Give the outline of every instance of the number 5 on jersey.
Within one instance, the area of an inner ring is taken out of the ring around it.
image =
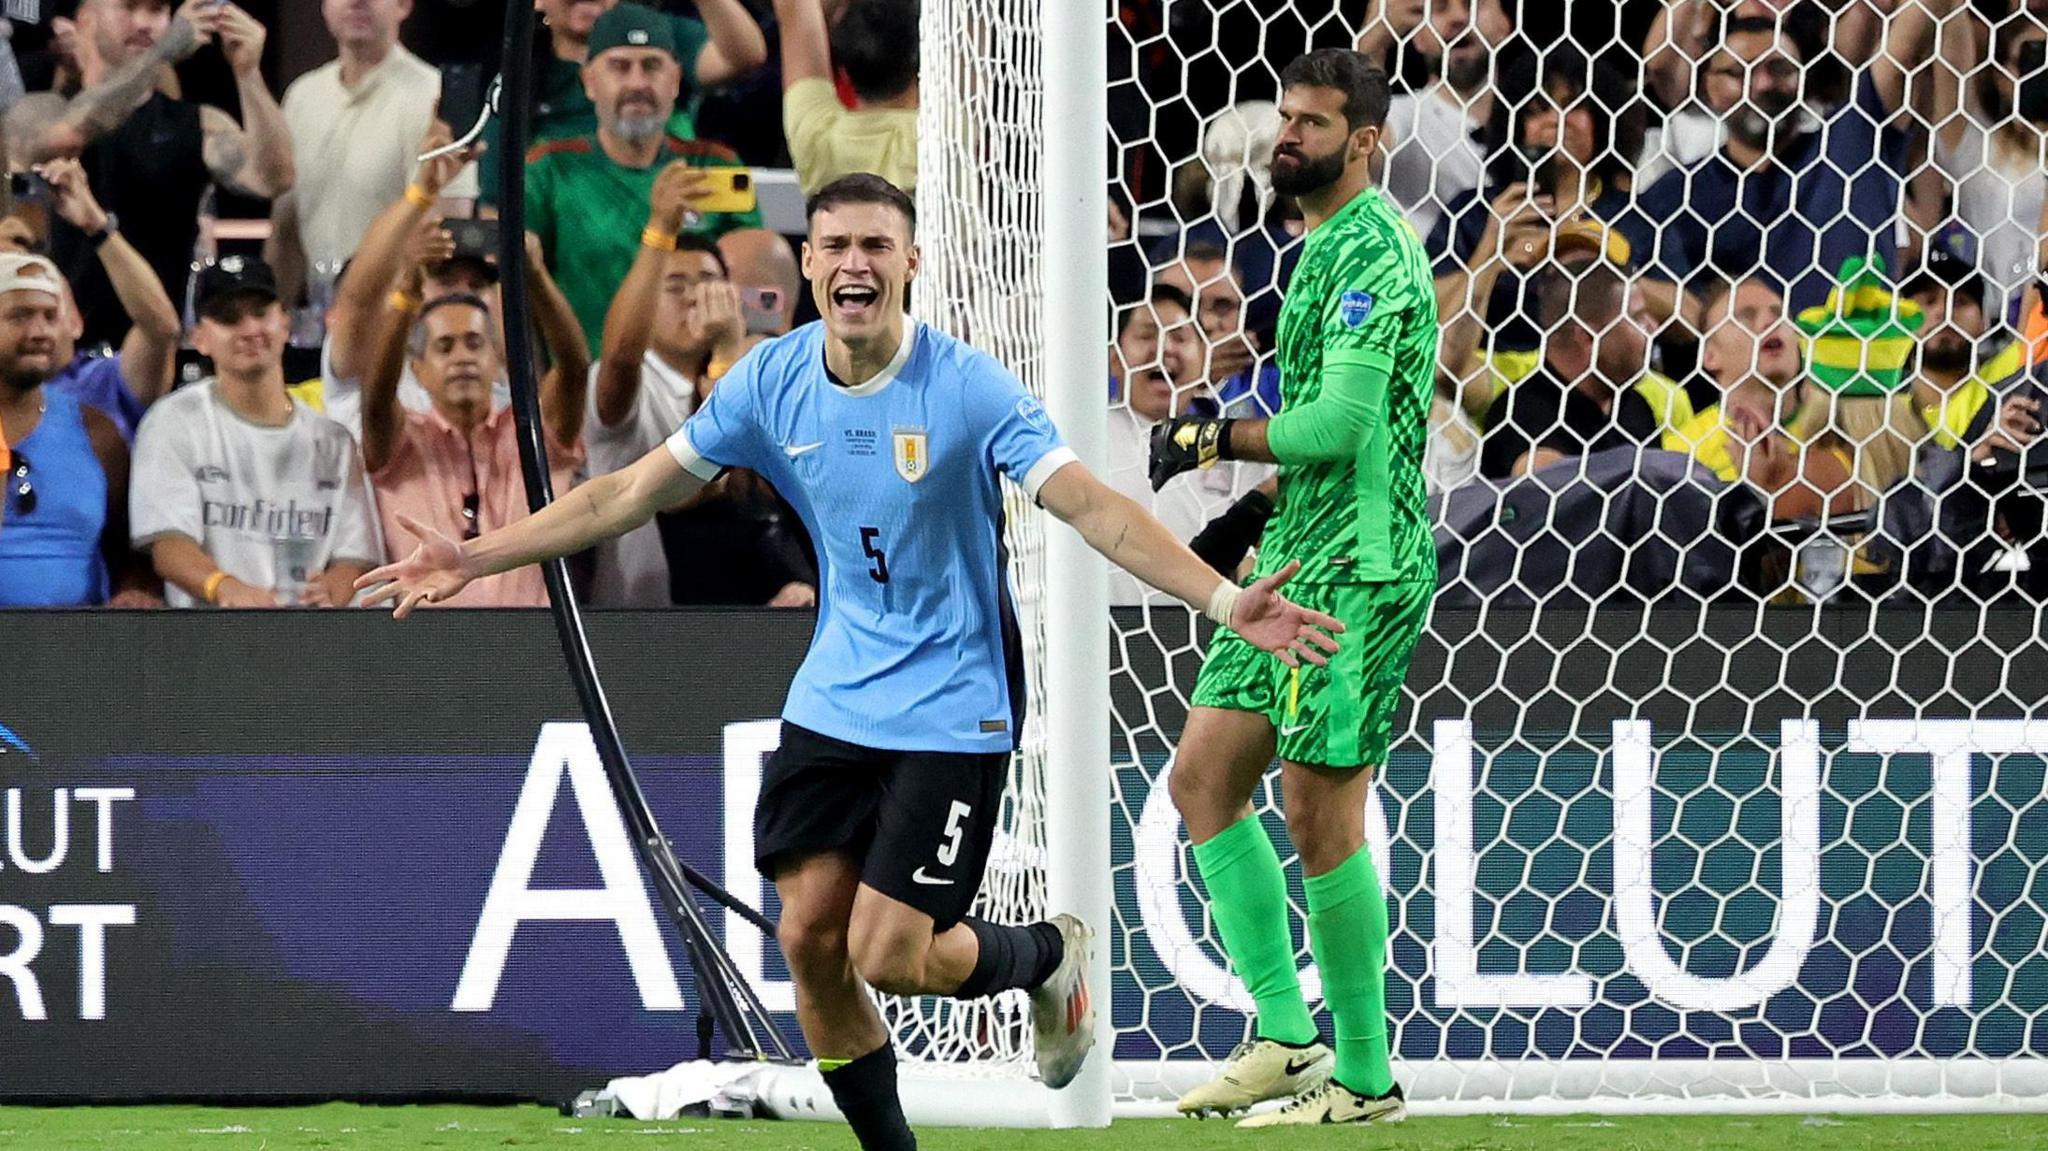
[[[860,530],[863,553],[872,561],[868,575],[878,584],[887,584],[890,579],[885,550],[878,546],[879,528],[863,526]]]

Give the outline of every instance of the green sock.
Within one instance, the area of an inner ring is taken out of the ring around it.
[[[1311,949],[1322,977],[1325,1000],[1332,1014],[1336,1056],[1335,1079],[1353,1091],[1370,1096],[1384,1095],[1393,1086],[1385,1003],[1385,959],[1388,931],[1387,905],[1368,846],[1362,848],[1332,871],[1305,879]]]
[[[1193,849],[1195,861],[1210,897],[1210,911],[1232,966],[1247,987],[1257,1006],[1256,1031],[1260,1037],[1294,1045],[1311,1043],[1319,1036],[1301,993],[1288,916],[1286,882],[1279,857],[1256,813],[1244,818]]]

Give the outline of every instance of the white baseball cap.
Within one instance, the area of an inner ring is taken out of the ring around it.
[[[63,280],[55,265],[44,256],[15,253],[0,254],[0,294],[13,291],[38,291],[46,293],[61,301]]]

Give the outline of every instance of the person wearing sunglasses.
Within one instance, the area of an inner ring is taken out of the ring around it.
[[[45,386],[59,368],[59,327],[63,317],[63,285],[54,264],[38,255],[0,254],[0,428],[0,481],[0,521],[0,607],[73,607],[115,602],[119,607],[159,604],[154,576],[128,547],[126,504],[129,456],[120,431],[108,416],[65,392]]]
[[[400,364],[389,362],[372,367],[363,384],[363,446],[391,549],[410,549],[420,540],[421,525],[454,539],[473,540],[484,532],[525,518],[527,503],[518,452],[517,425],[511,407],[493,408],[491,383],[502,375],[503,356],[490,306],[481,296],[459,293],[438,297],[421,307],[411,333],[408,357],[412,371],[433,402],[426,412],[412,410],[398,401]],[[584,364],[556,364],[548,371],[539,391],[555,493],[566,494],[583,459],[581,436],[589,374]],[[540,569],[531,566],[478,581],[449,601],[457,606],[544,607],[548,601]]]
[[[233,254],[201,270],[195,281],[195,347],[212,360],[216,376],[178,389],[151,407],[137,433],[130,517],[135,545],[148,548],[174,608],[211,604],[224,607],[335,606],[350,603],[353,579],[378,563],[382,553],[374,504],[360,453],[346,428],[294,398],[285,387],[282,359],[289,323],[267,263]]]

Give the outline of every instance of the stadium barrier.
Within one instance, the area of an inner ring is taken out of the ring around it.
[[[2048,1099],[2048,954],[2042,945],[2048,727],[2025,718],[2048,667],[2031,615],[1677,610],[1602,613],[1440,612],[1410,679],[1431,744],[1399,747],[1367,820],[1394,900],[1389,998],[1402,1074],[1418,1097],[1467,1108],[1592,1099],[1638,1111],[1675,1099],[1687,1106],[2010,1106]],[[566,1097],[615,1075],[644,1073],[694,1055],[697,1029],[688,973],[639,874],[540,614],[450,611],[399,625],[366,613],[0,614],[10,673],[0,715],[5,856],[0,856],[0,1099]],[[1213,946],[1161,775],[1200,645],[1183,612],[1156,612],[1153,656],[1135,651],[1111,682],[1118,715],[1150,715],[1147,728],[1112,733],[1116,1092],[1145,1100],[1182,1087],[1242,1036],[1244,997]],[[810,635],[808,615],[755,611],[595,614],[590,631],[628,747],[681,855],[749,900],[767,896],[751,865],[751,795],[785,687]],[[791,992],[773,948],[717,917],[772,1009],[787,1011]],[[1013,843],[994,866],[1030,870],[1045,862]]]

